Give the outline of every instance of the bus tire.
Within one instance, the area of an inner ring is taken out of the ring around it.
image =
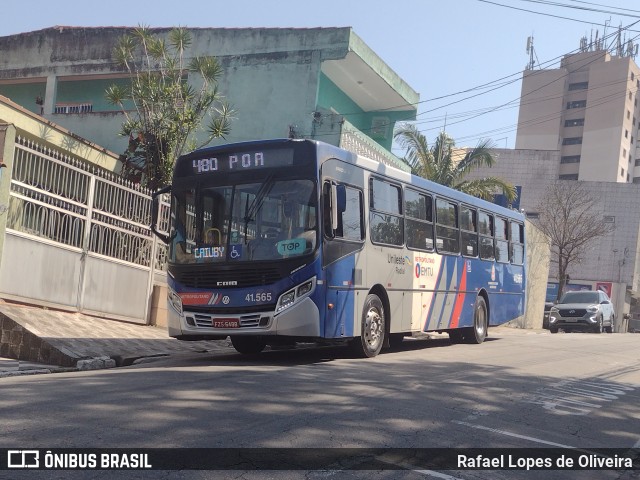
[[[474,310],[473,327],[469,328],[464,336],[467,343],[476,344],[481,344],[485,339],[487,335],[488,325],[488,312],[486,303],[483,297],[479,295],[476,299]]]
[[[242,354],[257,354],[263,351],[266,346],[266,342],[262,338],[258,336],[231,336],[231,340],[232,344],[236,351]]]
[[[384,343],[385,329],[386,320],[383,305],[379,297],[374,294],[369,294],[365,300],[361,321],[361,335],[353,339],[350,344],[351,349],[357,356],[371,358],[379,354]]]

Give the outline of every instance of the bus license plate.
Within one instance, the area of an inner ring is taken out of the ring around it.
[[[240,324],[239,319],[235,318],[220,318],[212,320],[212,328],[239,328]]]

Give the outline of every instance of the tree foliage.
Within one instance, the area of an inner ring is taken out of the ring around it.
[[[414,125],[406,124],[398,129],[394,135],[401,147],[406,150],[404,159],[411,168],[414,174],[438,183],[486,200],[492,200],[494,195],[498,192],[502,192],[509,202],[513,202],[517,197],[516,189],[513,185],[497,177],[487,177],[479,179],[469,180],[465,179],[468,173],[483,166],[492,167],[495,162],[490,150],[492,146],[489,140],[482,141],[474,148],[467,151],[459,160],[455,154],[455,141],[444,132],[440,133],[433,145],[429,146],[426,138]]]
[[[106,90],[107,101],[120,107],[125,116],[120,135],[129,137],[129,146],[121,157],[123,165],[123,175],[130,180],[143,183],[150,188],[156,189],[168,184],[176,159],[187,150],[202,147],[216,138],[223,138],[230,133],[233,110],[218,91],[218,82],[223,70],[215,57],[197,57],[187,58],[187,52],[192,42],[191,34],[186,28],[180,27],[172,29],[165,38],[155,35],[148,27],[141,26],[120,38],[113,52],[114,61],[130,74],[130,85],[114,84]],[[195,138],[206,121],[206,138],[198,144]]]
[[[557,264],[557,277],[559,281],[558,299],[562,295],[567,278],[567,273],[571,266],[581,263],[589,246],[595,239],[604,236],[613,231],[613,225],[604,223],[601,209],[598,205],[597,200],[580,182],[566,181],[558,181],[548,186],[543,198],[537,208],[539,213],[537,224],[542,231],[548,237],[551,249],[552,263]]]

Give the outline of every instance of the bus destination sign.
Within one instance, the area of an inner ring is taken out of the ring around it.
[[[194,174],[208,174],[220,172],[243,171],[277,167],[290,166],[293,164],[293,149],[272,149],[270,150],[256,151],[236,153],[224,153],[214,156],[192,160],[192,166]]]

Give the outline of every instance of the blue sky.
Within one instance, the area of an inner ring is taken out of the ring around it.
[[[526,50],[527,37],[533,36],[536,59],[547,67],[553,67],[562,55],[577,50],[581,37],[605,33],[610,34],[621,25],[626,26],[638,21],[629,30],[626,36],[640,43],[640,3],[636,0],[594,0],[590,2],[574,0],[404,0],[400,2],[373,0],[325,0],[318,2],[283,0],[235,0],[227,2],[197,0],[138,2],[118,0],[99,2],[59,0],[45,9],[40,1],[28,0],[5,4],[0,21],[0,37],[59,25],[72,26],[135,26],[142,24],[154,27],[186,26],[191,27],[312,27],[349,26],[422,97],[418,108],[418,126],[431,141],[444,127],[460,146],[475,145],[480,137],[492,139],[497,147],[514,147],[522,72],[529,60]],[[489,88],[476,88],[489,83]]]

